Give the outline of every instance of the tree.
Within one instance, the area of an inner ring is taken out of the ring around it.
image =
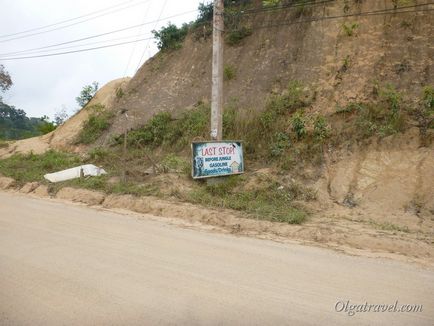
[[[175,25],[169,22],[167,26],[163,27],[158,31],[154,30],[152,32],[157,40],[157,46],[160,50],[177,49],[181,47],[182,43],[186,36],[188,32],[188,25],[184,24],[180,29]]]
[[[88,85],[84,86],[80,94],[76,99],[77,102],[80,106],[82,108],[87,105],[92,98],[93,98],[96,93],[98,89],[98,84],[95,80],[92,84],[93,85]]]
[[[62,105],[62,109],[59,111],[55,113],[54,118],[54,122],[56,125],[57,126],[61,125],[67,120],[69,116],[68,115],[65,107],[63,106]]]
[[[51,122],[49,121],[49,117],[45,115],[41,119],[40,117],[40,122],[37,127],[38,131],[43,135],[53,131],[57,128],[56,127],[53,122]]]
[[[9,89],[12,85],[13,83],[11,78],[9,74],[5,69],[3,65],[0,64],[0,90],[4,92],[5,91]]]

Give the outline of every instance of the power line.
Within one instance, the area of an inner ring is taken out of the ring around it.
[[[124,42],[102,46],[84,49],[71,51],[62,52],[49,54],[41,55],[27,56],[25,57],[5,58],[0,59],[4,61],[16,60],[27,59],[36,58],[47,57],[56,56],[74,53],[85,52],[93,50],[101,49],[106,48],[119,46],[133,43],[135,42],[146,41],[154,38],[142,38],[144,39],[140,39],[132,41]]]
[[[141,26],[152,24],[158,22],[159,22],[159,20],[155,20],[153,21],[152,21],[135,25],[107,32],[86,37],[65,42],[50,45],[46,46],[19,51],[17,51],[21,53],[33,50],[37,50],[55,47],[68,44],[79,42],[86,40],[100,37],[132,29],[137,28]],[[170,16],[160,19],[161,20],[165,20],[185,15],[192,13],[197,12],[197,10],[191,10],[193,11],[188,11],[178,14]],[[11,53],[2,53],[4,54],[0,54],[1,55],[8,55]]]
[[[69,19],[55,23],[39,27],[26,30],[19,32],[8,34],[0,35],[0,38],[3,38],[17,35],[35,31],[58,25],[75,20],[93,15],[97,13],[100,13],[116,7],[121,6],[134,0],[129,0],[124,2],[96,11],[83,15]]]
[[[128,36],[111,39],[94,42],[86,43],[63,47],[57,47],[54,49],[33,50],[29,51],[22,51],[14,52],[6,54],[0,54],[0,60],[2,56],[8,56],[20,54],[26,55],[33,54],[38,54],[46,52],[55,51],[78,48],[85,46],[91,46],[97,44],[105,43],[110,42],[122,40],[134,38],[136,39],[140,37],[151,36],[150,34],[137,34],[133,35]]]
[[[161,9],[159,16],[156,21],[153,29],[154,31],[157,26],[160,20],[166,6],[167,2],[167,0],[165,0]],[[137,72],[140,66],[140,64],[143,58],[147,48],[148,48],[149,44],[150,41],[148,41],[144,49],[137,66],[135,71]]]
[[[300,20],[292,22],[286,20],[278,22],[274,21],[273,20],[273,24],[254,27],[253,29],[272,28],[272,27],[287,26],[305,23],[327,20],[338,19],[350,17],[362,17],[371,16],[386,15],[408,13],[425,12],[429,12],[434,10],[434,8],[427,9],[420,9],[401,11],[397,11],[394,9],[389,9],[378,11],[364,12],[352,14],[343,15],[335,16],[331,16],[315,17],[308,19],[304,20]]]
[[[286,21],[281,21],[279,22],[273,21],[273,24],[267,25],[258,26],[253,29],[271,28],[282,26],[287,26],[317,21],[337,19],[358,16],[372,16],[394,14],[406,13],[429,12],[434,10],[434,8],[424,9],[404,10],[398,10],[391,8],[393,9],[388,9],[351,14],[330,16],[316,17],[304,20],[300,20],[292,22]],[[89,51],[93,50],[118,46],[126,44],[130,44],[136,42],[148,40],[152,40],[154,38],[144,38],[142,39],[126,42],[91,48],[73,51],[62,52],[58,53],[31,56],[21,57],[16,57],[4,58],[0,60],[14,60],[35,58],[44,57],[54,56],[72,53]],[[429,5],[434,4],[434,3],[428,3],[424,6]]]
[[[80,24],[99,18],[105,16],[125,10],[140,5],[149,1],[150,0],[145,0],[147,1],[143,1],[118,9],[104,13],[98,15],[93,17],[89,18],[76,22],[66,25],[54,28],[48,30],[42,31],[37,32],[3,40],[0,40],[0,43],[3,43],[11,41],[30,37],[55,31],[63,29]]]
[[[133,47],[130,53],[127,64],[124,71],[123,76],[126,76],[128,69],[129,68],[132,57],[135,52],[137,43],[134,43]],[[143,18],[143,22],[145,22],[148,14],[150,10],[152,4],[152,0],[149,3],[148,7]],[[141,26],[137,34],[140,34],[143,26]]]

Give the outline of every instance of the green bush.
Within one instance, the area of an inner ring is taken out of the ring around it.
[[[320,142],[329,137],[330,133],[330,130],[327,122],[325,118],[325,117],[319,115],[315,118],[314,125],[314,139]]]
[[[167,112],[161,112],[156,114],[141,128],[128,133],[128,143],[134,145],[138,143],[145,145],[157,146],[161,145],[166,137],[170,130],[170,126],[172,119],[171,114]]]
[[[226,37],[226,43],[231,46],[237,45],[238,44],[245,38],[251,35],[252,33],[252,29],[245,26],[243,26],[243,27],[229,31]]]
[[[298,81],[291,81],[288,85],[287,89],[281,94],[272,95],[269,99],[265,111],[260,115],[259,119],[262,126],[266,131],[273,128],[275,123],[281,115],[289,114],[300,108],[305,107],[311,103],[307,100],[306,101],[307,95],[305,91],[304,91],[302,83]]]
[[[77,143],[90,144],[97,140],[101,136],[103,132],[109,128],[112,122],[113,113],[109,111],[106,111],[104,105],[98,104],[88,108],[90,112],[88,119],[84,123],[82,129],[78,135]]]
[[[227,81],[229,81],[236,78],[236,70],[233,66],[229,65],[225,65],[224,70],[224,79]]]
[[[307,133],[306,126],[306,119],[303,113],[304,112],[298,111],[292,116],[291,121],[291,125],[292,129],[295,133],[298,140],[300,140],[305,137]]]
[[[163,27],[158,31],[154,30],[152,32],[154,36],[157,40],[157,45],[160,50],[177,49],[181,47],[184,40],[188,32],[188,26],[189,25],[185,24],[180,28],[170,22],[167,26]]]

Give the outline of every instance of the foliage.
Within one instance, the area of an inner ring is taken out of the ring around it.
[[[27,138],[41,135],[56,129],[53,123],[48,121],[48,117],[38,118],[29,118],[24,111],[3,103],[0,99],[0,139],[10,140]]]
[[[294,197],[289,188],[284,187],[276,183],[261,183],[262,187],[252,190],[237,190],[237,186],[242,178],[230,177],[224,183],[208,186],[203,186],[188,193],[183,195],[185,200],[195,203],[213,207],[227,208],[246,212],[254,218],[293,224],[301,224],[306,220],[307,214],[303,211],[296,208],[291,204]]]
[[[66,111],[66,109],[64,106],[60,111],[56,112],[54,116],[54,123],[58,126],[62,125],[68,118],[69,117]]]
[[[13,83],[9,73],[5,70],[4,66],[0,64],[0,91],[5,91],[9,89],[12,85]]]
[[[175,25],[169,22],[167,26],[163,27],[158,31],[154,30],[152,32],[157,41],[157,45],[160,50],[176,49],[180,48],[188,32],[188,25],[184,24],[180,29]]]
[[[236,70],[233,66],[229,65],[225,65],[224,70],[224,79],[228,81],[232,80],[232,79],[236,78]]]
[[[6,176],[14,178],[18,183],[24,183],[34,181],[44,181],[43,177],[45,174],[54,172],[75,166],[81,163],[80,159],[77,155],[68,153],[54,151],[53,149],[42,154],[38,155],[32,153],[28,154],[15,154],[7,159],[0,160],[0,173]]]
[[[273,136],[274,140],[271,145],[270,147],[270,151],[271,157],[278,157],[282,155],[290,146],[291,145],[290,138],[286,133],[282,132],[278,132]]]
[[[291,81],[288,85],[287,89],[281,94],[276,94],[271,96],[267,104],[266,109],[259,118],[262,126],[264,130],[270,130],[273,126],[277,119],[278,120],[280,116],[293,113],[296,109],[302,108],[309,105],[309,100],[307,100],[307,95],[303,87],[302,83],[298,81]]]
[[[210,107],[201,103],[194,108],[184,112],[182,114],[178,119],[173,119],[170,113],[166,112],[157,113],[141,128],[133,131],[128,134],[128,142],[133,145],[138,144],[155,147],[162,145],[172,145],[184,146],[191,142],[194,138],[198,137],[202,138],[206,136],[209,128]]]
[[[41,118],[41,121],[39,125],[38,124],[38,129],[42,135],[46,134],[55,130],[56,129],[56,125],[52,122],[50,122],[48,117],[46,116],[45,116]]]
[[[161,112],[156,114],[141,128],[133,131],[128,134],[128,143],[133,145],[139,143],[143,145],[149,145],[155,147],[161,145],[166,137],[170,130],[170,124],[172,120],[171,114],[167,112]]]
[[[237,45],[245,38],[251,35],[252,33],[252,29],[248,27],[244,26],[241,27],[233,30],[230,30],[227,34],[226,39],[225,39],[227,44],[231,46]]]
[[[100,104],[89,107],[90,113],[88,119],[84,123],[82,129],[78,135],[77,139],[77,143],[87,144],[91,144],[101,136],[103,132],[109,128],[113,117],[113,113],[109,111],[106,111],[104,106]]]
[[[298,140],[300,140],[304,137],[305,137],[307,133],[306,126],[306,119],[302,111],[297,111],[291,118],[291,123],[292,129],[295,133]]]
[[[350,103],[347,109],[357,113],[356,124],[358,128],[359,132],[362,137],[368,137],[373,135],[377,135],[383,137],[402,131],[405,125],[405,122],[401,107],[402,105],[402,95],[391,85],[381,86],[377,84],[374,88],[375,90],[375,94],[378,94],[378,100],[374,102],[364,103]]]
[[[270,7],[279,5],[281,2],[281,0],[263,0],[262,3],[264,7]]]
[[[359,24],[357,23],[349,23],[347,22],[342,25],[342,28],[346,35],[350,37],[353,36],[356,30],[359,26]]]
[[[330,130],[326,120],[324,116],[319,115],[315,118],[314,125],[314,137],[316,141],[322,142],[322,141],[330,136]]]
[[[76,97],[76,101],[79,105],[82,108],[86,106],[94,96],[96,93],[98,89],[98,84],[95,80],[91,85],[87,85],[83,87],[78,97]]]
[[[211,2],[207,3],[200,3],[198,9],[199,13],[197,19],[196,18],[196,23],[202,23],[212,21],[213,17],[213,3]]]
[[[413,111],[412,114],[418,123],[418,127],[420,128],[421,136],[425,137],[429,128],[434,128],[434,86],[427,86],[423,88],[421,100],[419,102],[417,106]]]

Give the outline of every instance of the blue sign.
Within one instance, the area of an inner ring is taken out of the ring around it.
[[[244,173],[244,166],[242,144],[240,141],[216,141],[214,142],[192,142],[192,149],[193,156],[192,167],[192,176],[194,179],[211,177],[224,176]]]

